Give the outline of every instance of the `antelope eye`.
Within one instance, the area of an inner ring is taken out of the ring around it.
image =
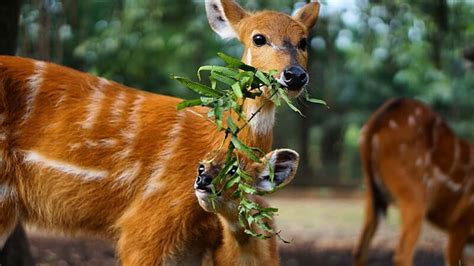
[[[202,175],[202,174],[205,170],[205,166],[202,164],[200,164],[198,168],[198,174],[201,175]]]
[[[308,39],[304,38],[299,42],[298,47],[298,48],[304,51],[306,51],[308,43],[307,44],[307,40]]]
[[[255,45],[259,47],[265,45],[267,42],[266,38],[262,35],[260,34],[256,34],[258,35],[253,36],[253,41]]]
[[[230,175],[234,175],[236,172],[238,168],[238,167],[234,165],[235,166],[231,166],[233,167],[229,170],[228,174]]]

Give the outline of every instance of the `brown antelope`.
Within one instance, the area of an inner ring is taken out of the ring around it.
[[[206,108],[195,108],[191,111],[177,111],[176,105],[182,100],[140,91],[109,81],[53,64],[23,58],[2,56],[0,62],[0,245],[7,238],[17,222],[24,222],[69,234],[82,233],[102,237],[116,242],[118,255],[123,265],[181,265],[198,264],[203,254],[219,244],[221,233],[219,219],[199,208],[192,187],[196,165],[208,152],[217,149],[223,137],[205,118]],[[287,86],[293,95],[297,95],[307,83],[307,40],[309,31],[318,19],[319,3],[306,4],[294,17],[271,11],[250,13],[231,0],[206,0],[206,9],[210,24],[215,31],[225,38],[237,37],[245,47],[243,58],[248,63],[264,71],[276,69],[282,83]],[[240,138],[248,144],[268,152],[271,148],[275,106],[269,103],[241,133]],[[267,98],[268,90],[264,95],[252,101],[246,101],[245,109],[250,116]]]
[[[448,233],[449,239],[445,253],[448,264],[452,266],[460,265],[464,246],[471,234],[474,226],[474,147],[466,141],[456,136],[443,119],[426,105],[419,101],[406,99],[395,99],[387,102],[373,114],[367,123],[361,137],[360,149],[367,189],[364,227],[355,254],[355,265],[365,265],[368,247],[377,227],[379,216],[384,214],[390,201],[396,202],[399,207],[401,215],[401,235],[394,259],[396,265],[411,265],[415,246],[425,217],[432,223]]]
[[[276,236],[274,236],[267,240],[259,239],[248,235],[244,232],[244,228],[240,225],[238,215],[238,202],[232,195],[233,191],[229,190],[222,193],[214,201],[213,205],[209,198],[213,186],[217,192],[221,187],[212,184],[214,177],[219,173],[225,160],[226,153],[220,153],[216,156],[212,154],[212,160],[204,160],[199,167],[198,172],[194,187],[196,196],[201,207],[206,211],[216,213],[222,225],[223,230],[222,234],[223,236],[222,243],[205,258],[203,264],[210,265],[279,265],[279,259]],[[268,193],[273,191],[277,185],[280,187],[286,185],[294,178],[298,164],[299,156],[296,152],[286,149],[280,149],[270,153],[262,159],[262,163],[248,162],[248,160],[241,160],[239,167],[249,174],[253,178],[254,186],[262,193]],[[249,195],[253,201],[266,208],[268,205],[261,197]],[[274,182],[269,182],[269,163],[275,169]],[[234,175],[236,170],[235,166],[229,170],[228,175]],[[274,228],[274,224],[267,220],[266,223]]]

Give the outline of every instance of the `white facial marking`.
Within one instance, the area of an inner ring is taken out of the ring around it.
[[[247,48],[246,61],[245,63],[249,65],[252,65],[252,55],[250,47],[248,50]]]
[[[124,91],[120,91],[111,107],[111,121],[110,119],[111,124],[116,125],[120,123],[121,121],[122,116],[124,112],[124,109],[126,105],[126,94]]]
[[[141,162],[136,162],[132,167],[128,168],[127,168],[117,176],[116,180],[120,183],[123,184],[132,182],[140,173],[142,168],[142,164]]]
[[[411,127],[415,126],[415,122],[416,124],[414,116],[410,115],[408,119],[408,125]]]
[[[156,157],[156,163],[152,167],[152,172],[144,189],[143,197],[146,198],[150,196],[158,190],[162,188],[165,184],[160,180],[165,171],[166,167],[170,162],[172,156],[177,148],[180,139],[180,135],[185,117],[186,112],[177,112],[177,120],[171,129],[168,135],[168,139],[165,145],[161,151]]]
[[[258,135],[264,135],[269,133],[273,128],[275,121],[275,109],[276,108],[272,107],[270,108],[266,108],[262,109],[259,113],[254,116],[250,122],[250,126],[251,126],[253,132],[254,132]],[[247,111],[247,118],[250,119],[254,114],[257,110],[255,106],[250,106]]]
[[[26,98],[26,109],[25,113],[23,117],[23,123],[27,121],[30,117],[33,112],[35,105],[35,101],[40,90],[43,84],[44,78],[44,73],[46,72],[46,68],[47,64],[41,61],[35,61],[34,66],[34,71],[31,76],[27,78],[27,88],[28,92]]]
[[[389,122],[389,126],[391,129],[395,129],[398,128],[398,124],[393,120],[390,120]]]
[[[56,160],[50,159],[37,152],[33,151],[26,151],[24,161],[29,164],[33,165],[37,165],[39,167],[61,172],[70,175],[77,176],[87,181],[93,181],[100,180],[108,176],[108,171],[104,171],[94,170],[77,166],[64,162]]]

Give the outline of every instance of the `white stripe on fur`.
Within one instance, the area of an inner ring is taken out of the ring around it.
[[[81,178],[87,181],[93,181],[100,180],[108,176],[108,171],[94,170],[74,165],[64,162],[57,160],[50,159],[35,151],[26,151],[24,161],[29,164],[38,166],[39,167],[61,172],[70,175],[76,176]]]

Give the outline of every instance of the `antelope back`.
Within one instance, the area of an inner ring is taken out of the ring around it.
[[[473,188],[474,174],[474,149],[471,144],[455,135],[443,119],[426,105],[419,101],[406,99],[390,100],[376,112],[365,125],[361,139],[361,153],[364,167],[370,178],[375,179],[375,183],[385,192],[396,201],[398,197],[403,197],[404,188],[417,189],[426,202],[428,218],[437,225],[446,228],[460,219],[467,210],[474,211],[474,192]],[[402,173],[395,176],[393,172]]]

